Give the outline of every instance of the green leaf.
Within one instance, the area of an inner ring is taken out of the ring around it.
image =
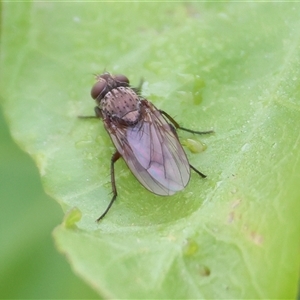
[[[62,224],[55,229],[54,236],[58,249],[66,255],[76,273],[104,297],[119,298],[295,298],[299,270],[300,154],[300,7],[295,3],[98,3],[69,3],[35,2],[31,3],[5,3],[3,11],[1,57],[3,107],[12,133],[19,145],[33,157],[38,166],[46,191],[60,203],[65,212],[70,211]],[[94,73],[100,73],[105,69],[113,73],[125,74],[134,86],[144,77],[143,94],[159,108],[165,110],[186,128],[205,130],[213,128],[216,134],[202,137],[180,132],[180,137],[187,140],[192,138],[207,145],[206,152],[186,150],[191,164],[209,176],[203,180],[193,173],[188,188],[171,197],[159,197],[148,192],[139,184],[122,161],[116,163],[116,181],[119,195],[108,215],[98,225],[95,221],[106,208],[110,200],[110,157],[115,149],[99,120],[81,120],[78,115],[93,115],[93,103],[89,95]]]

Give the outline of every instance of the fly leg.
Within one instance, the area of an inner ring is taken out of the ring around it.
[[[97,119],[101,118],[101,119],[103,118],[101,110],[97,105],[94,109],[95,113],[95,116],[78,116],[78,118],[85,119]]]
[[[195,131],[188,129],[182,128],[170,115],[165,112],[160,110],[160,112],[168,118],[172,123],[171,125],[169,122],[170,127],[172,131],[178,139],[178,136],[176,130],[177,129],[179,129],[193,133],[200,134],[206,134],[215,132],[213,131],[207,131],[203,132]],[[206,178],[207,176],[198,170],[193,166],[190,164],[189,163],[190,168],[196,172],[197,174],[203,178]]]
[[[115,181],[114,167],[114,163],[122,156],[120,154],[117,150],[113,155],[111,159],[111,178],[112,190],[113,196],[108,206],[104,212],[96,221],[98,222],[102,219],[103,219],[111,207],[115,200],[117,196],[117,191]],[[100,108],[96,106],[95,109],[95,116],[78,116],[79,118],[84,119],[102,119],[103,117],[102,113]]]
[[[104,218],[104,217],[107,213],[111,207],[115,200],[117,196],[117,190],[115,182],[114,164],[121,156],[119,152],[117,150],[113,155],[111,159],[111,178],[112,190],[113,196],[108,206],[104,212],[96,221],[98,222],[102,219]]]
[[[213,130],[205,131],[196,131],[189,129],[181,127],[169,114],[164,111],[160,110],[158,111],[163,115],[173,124],[176,129],[179,129],[196,134],[207,134],[214,133],[214,131]]]
[[[191,169],[192,169],[199,175],[203,178],[206,178],[207,176],[198,170],[190,164],[189,164]]]
[[[206,178],[207,176],[198,170],[190,164],[189,165],[192,170],[193,170],[199,175],[203,178]],[[172,131],[177,138],[178,138],[178,136],[176,130],[176,129],[173,125],[173,124],[168,123]]]
[[[139,96],[141,93],[142,86],[144,82],[144,79],[142,78],[141,77],[139,85],[136,87],[135,88],[131,87],[131,89],[135,91]]]

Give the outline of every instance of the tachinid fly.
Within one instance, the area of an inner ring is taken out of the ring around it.
[[[123,75],[112,75],[108,73],[96,76],[97,81],[92,88],[91,93],[92,98],[96,100],[97,105],[95,108],[96,117],[102,119],[106,130],[111,138],[116,150],[111,159],[111,180],[113,196],[108,206],[104,212],[97,220],[101,220],[109,210],[117,196],[117,192],[114,171],[114,164],[122,156],[131,171],[143,186],[151,192],[155,194],[164,196],[171,195],[183,189],[188,184],[190,177],[190,169],[192,169],[202,177],[207,177],[190,164],[177,136],[176,129],[180,129],[186,131],[197,134],[203,134],[212,133],[213,131],[198,132],[181,127],[174,119],[165,112],[156,108],[152,103],[145,99],[140,94],[140,88],[134,88],[130,87],[128,78]]]

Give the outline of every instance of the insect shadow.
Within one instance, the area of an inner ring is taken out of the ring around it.
[[[110,137],[116,149],[111,159],[111,181],[113,197],[106,209],[96,221],[100,221],[109,211],[117,196],[114,164],[121,156],[133,174],[142,185],[151,192],[158,195],[165,196],[171,195],[185,188],[190,179],[190,169],[194,170],[199,176],[204,178],[207,176],[190,164],[183,148],[179,140],[176,130],[178,129],[195,134],[208,134],[215,131],[197,131],[181,127],[169,114],[162,110],[157,109],[152,103],[141,96],[140,92],[142,83],[136,88],[130,86],[128,78],[122,74],[114,75],[106,72],[101,75],[96,75],[96,82],[91,90],[91,96],[96,101],[95,116],[79,116],[79,118],[97,118],[102,119],[104,126]]]

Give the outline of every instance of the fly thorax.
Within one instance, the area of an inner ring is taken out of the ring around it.
[[[137,122],[140,114],[139,110],[140,102],[139,97],[134,91],[129,88],[125,87],[118,87],[105,94],[105,95],[101,101],[100,106],[101,109],[106,116],[109,116],[115,119],[119,119],[124,122],[133,123]]]

